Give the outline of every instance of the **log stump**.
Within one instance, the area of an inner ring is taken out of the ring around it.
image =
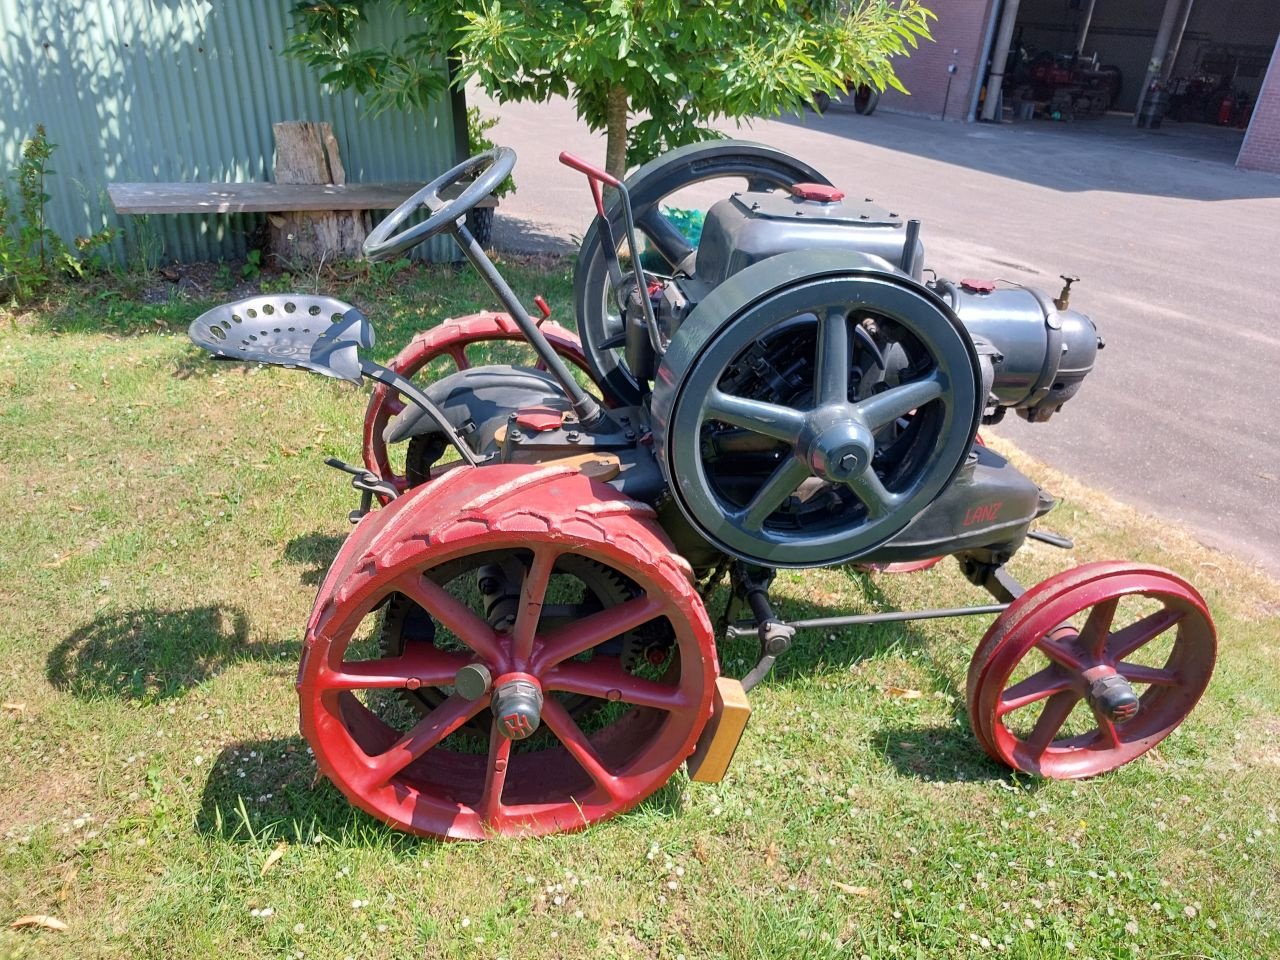
[[[271,250],[281,266],[287,267],[297,264],[310,264],[329,259],[355,259],[362,255],[361,247],[369,231],[368,213],[364,211],[298,211],[269,214]],[[291,121],[272,124],[276,148],[274,169],[275,183],[345,185],[346,179],[337,141],[328,122]]]

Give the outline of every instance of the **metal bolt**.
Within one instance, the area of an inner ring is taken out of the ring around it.
[[[850,453],[843,456],[839,462],[839,467],[845,472],[850,473],[854,471],[858,465],[858,459],[855,454]]]

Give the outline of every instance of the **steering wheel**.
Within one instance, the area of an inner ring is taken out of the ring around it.
[[[511,174],[517,159],[515,151],[506,147],[498,147],[463,161],[427,184],[403,202],[368,235],[362,247],[365,258],[374,262],[386,260],[451,227],[494,190]],[[441,204],[439,193],[473,176],[476,177],[458,196]],[[426,220],[404,229],[398,229],[421,208],[426,208],[430,214]]]

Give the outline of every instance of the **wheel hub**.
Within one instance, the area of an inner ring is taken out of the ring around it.
[[[540,724],[544,698],[541,687],[536,678],[527,674],[509,674],[498,683],[494,691],[491,708],[498,725],[499,732],[508,739],[515,741],[526,739],[536,731]]]
[[[875,440],[870,430],[858,419],[849,406],[841,406],[834,408],[821,408],[812,415],[800,439],[800,448],[804,461],[814,475],[834,483],[844,483],[863,472],[869,466],[875,447]]]

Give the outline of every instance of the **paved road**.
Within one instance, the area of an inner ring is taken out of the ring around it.
[[[826,115],[761,122],[737,135],[778,146],[813,164],[838,185],[875,198],[897,212],[922,219],[928,264],[945,277],[998,276],[1057,291],[1061,272],[1080,275],[1072,305],[1094,317],[1108,345],[1079,395],[1047,425],[1008,419],[995,430],[1033,454],[1134,506],[1187,525],[1205,542],[1280,571],[1280,177],[1239,171],[1220,160],[1233,154],[1221,133],[1198,127],[1142,134],[1109,121],[1087,130],[1043,124],[996,127],[952,124],[881,114],[866,118],[835,109]],[[561,148],[601,161],[604,141],[586,131],[567,102],[496,107],[474,94],[485,113],[502,117],[492,136],[519,151],[518,193],[502,202],[497,237],[508,247],[574,249],[569,241],[584,234],[592,212],[584,178],[555,163]]]

